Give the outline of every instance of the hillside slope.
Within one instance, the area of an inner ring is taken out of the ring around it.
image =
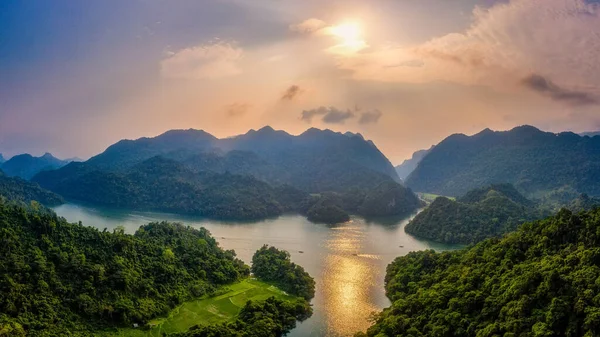
[[[173,159],[184,163],[194,170],[213,170],[217,172],[231,171],[237,174],[252,175],[267,182],[289,184],[308,192],[341,191],[353,187],[373,187],[386,180],[400,181],[391,163],[377,148],[372,142],[366,140],[359,134],[344,134],[326,130],[310,129],[298,136],[294,136],[282,131],[276,131],[268,126],[256,131],[252,130],[245,134],[229,138],[219,139],[201,130],[172,130],[153,138],[143,138],[136,140],[123,140],[111,146],[106,151],[86,161],[91,167],[106,171],[125,171],[133,166],[158,155]]]
[[[27,181],[17,177],[9,177],[5,175],[0,170],[0,196],[10,201],[15,201],[27,203],[27,204],[33,201],[37,201],[48,206],[52,206],[62,204],[64,201],[62,197],[54,193],[44,189],[35,183]]]
[[[513,187],[507,184],[500,184],[473,190],[455,201],[444,197],[438,197],[425,210],[420,213],[405,227],[405,231],[412,235],[437,242],[466,244],[478,242],[490,237],[500,236],[516,229],[518,225],[526,221],[538,219],[548,215],[537,209],[533,203],[524,197]]]
[[[196,229],[166,222],[149,224],[141,227],[133,236],[116,229],[113,233],[81,225],[68,223],[49,210],[24,208],[16,205],[4,203],[0,200],[0,231],[3,235],[3,243],[0,247],[0,294],[0,332],[8,336],[89,336],[94,329],[110,326],[141,324],[167,312],[184,301],[210,293],[218,285],[231,283],[248,275],[249,269],[229,251],[223,251],[204,228]]]
[[[386,284],[386,294],[393,304],[376,317],[375,323],[369,330],[356,336],[454,336],[477,337],[508,336],[600,336],[600,302],[596,294],[600,293],[600,270],[598,263],[600,240],[600,209],[577,215],[565,210],[553,217],[523,225],[519,230],[501,239],[486,240],[469,249],[440,253],[431,251],[414,252],[398,258],[387,267]]]
[[[473,136],[467,136],[459,134],[450,136],[433,148],[406,180],[406,185],[418,192],[425,192],[442,195],[459,196],[472,189],[496,183],[509,183],[528,194],[545,193],[566,186],[570,186],[580,193],[586,193],[594,196],[600,194],[600,137],[582,137],[576,134],[567,132],[558,134],[543,132],[531,126],[520,126],[509,131],[495,132],[487,129]]]

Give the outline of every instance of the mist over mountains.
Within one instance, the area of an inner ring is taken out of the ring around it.
[[[344,213],[380,216],[411,212],[422,204],[417,197],[402,185],[392,165],[373,143],[364,139],[360,134],[338,133],[328,130],[310,129],[298,136],[266,127],[234,137],[219,139],[202,130],[172,130],[153,138],[142,138],[135,140],[122,140],[85,162],[74,162],[56,170],[40,172],[32,179],[43,187],[71,199],[116,207],[185,213],[225,219],[256,219],[279,215],[286,212],[320,214],[317,218],[326,222],[347,218]]]
[[[414,152],[411,158],[403,161],[403,163],[395,167],[396,173],[398,174],[399,178],[403,180],[407,178],[416,168],[422,159],[429,153],[431,149],[421,150]]]

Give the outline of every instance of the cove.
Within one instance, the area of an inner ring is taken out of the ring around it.
[[[386,266],[397,257],[405,255],[412,251],[431,249],[439,251],[460,248],[456,246],[446,245],[419,240],[405,233],[403,228],[413,216],[368,220],[353,216],[350,222],[333,226],[312,223],[300,215],[290,215],[254,222],[225,222],[163,213],[126,211],[69,203],[53,208],[56,213],[71,222],[81,221],[84,225],[111,230],[121,226],[129,233],[134,233],[141,225],[162,220],[180,222],[193,227],[206,227],[224,249],[235,250],[239,258],[249,264],[255,251],[265,244],[289,251],[294,262],[304,267],[316,280],[316,295],[312,302],[314,313],[312,317],[297,326],[288,336],[294,337],[309,336],[350,336],[354,333],[368,329],[370,315],[390,305],[384,290],[384,281]]]

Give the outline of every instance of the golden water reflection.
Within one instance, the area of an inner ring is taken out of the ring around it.
[[[371,324],[368,320],[369,314],[381,310],[373,301],[369,290],[373,288],[376,278],[380,276],[372,260],[380,258],[376,255],[370,254],[361,254],[365,249],[365,234],[360,227],[353,227],[351,223],[332,230],[329,238],[325,243],[328,253],[324,261],[325,265],[322,283],[323,302],[327,324],[327,335],[338,336],[350,336],[359,331],[364,331]]]

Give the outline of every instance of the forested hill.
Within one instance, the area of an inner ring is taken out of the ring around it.
[[[221,219],[253,220],[280,215],[285,212],[297,212],[305,214],[312,208],[313,219],[330,223],[346,221],[349,215],[382,216],[405,214],[413,211],[421,205],[414,193],[400,184],[392,166],[375,145],[358,134],[342,134],[327,130],[309,129],[298,137],[266,127],[237,137],[218,139],[203,131],[195,130],[174,130],[153,138],[143,138],[133,141],[121,141],[86,162],[73,162],[57,170],[40,172],[32,179],[43,187],[60,194],[67,198],[102,205],[141,210],[151,210],[191,214]],[[313,208],[318,199],[308,197],[332,194],[353,198],[351,202],[335,209],[329,206]]]
[[[414,252],[398,258],[387,267],[386,284],[386,293],[392,302],[391,306],[376,317],[375,325],[368,329],[367,336],[453,336],[476,337],[513,336],[600,336],[600,303],[597,295],[600,291],[600,270],[598,263],[600,240],[600,209],[577,215],[565,210],[545,220],[527,223],[504,238],[486,240],[469,249],[442,253],[430,251]]]
[[[0,196],[8,200],[23,202],[28,204],[32,201],[37,201],[43,204],[50,206],[58,205],[64,202],[61,196],[40,187],[38,184],[27,181],[17,177],[8,177],[0,170]]]
[[[4,162],[0,166],[6,175],[20,177],[24,179],[29,179],[38,173],[45,170],[53,170],[61,167],[67,164],[68,161],[61,160],[46,152],[43,156],[35,157],[29,154],[23,154],[15,156]]]
[[[496,183],[510,183],[527,194],[543,193],[566,186],[570,186],[580,193],[586,193],[590,195],[600,195],[600,137],[584,137],[568,132],[557,134],[541,131],[531,126],[520,126],[509,131],[495,132],[487,129],[473,136],[458,134],[450,136],[433,148],[406,180],[406,185],[417,191],[452,196],[459,196],[474,188]]]
[[[399,181],[396,172],[389,161],[372,142],[365,140],[360,134],[338,133],[328,130],[310,129],[298,136],[291,135],[283,131],[276,131],[268,126],[257,131],[252,130],[245,134],[229,138],[219,139],[201,130],[172,130],[153,138],[143,138],[136,140],[123,140],[111,146],[104,152],[85,162],[96,169],[108,171],[126,170],[150,158],[160,155],[187,164],[192,170],[215,169],[247,175],[251,175],[271,183],[286,183],[309,192],[338,191],[353,187],[372,187],[387,179]],[[232,151],[238,151],[231,155],[227,155]]]
[[[72,163],[60,170],[43,172],[35,177],[35,182],[70,199],[96,204],[114,207],[141,210],[150,210],[195,215],[218,219],[253,220],[277,216],[287,212],[307,214],[312,221],[334,223],[347,221],[350,214],[369,216],[384,216],[406,214],[421,206],[421,202],[410,190],[390,180],[365,189],[355,188],[342,193],[332,192],[310,195],[306,192],[289,185],[273,185],[257,179],[250,175],[233,174],[228,171],[221,173],[210,171],[192,171],[189,166],[174,160],[158,156],[149,159],[127,170],[112,172],[94,169],[85,163]],[[331,218],[329,210],[323,215],[323,206],[330,204],[327,200],[333,200],[334,205],[346,216],[342,218]],[[324,216],[311,217],[316,212]]]
[[[526,221],[542,218],[550,214],[538,208],[532,202],[521,195],[511,184],[498,184],[476,189],[469,192],[455,201],[444,197],[439,197],[432,202],[430,206],[420,213],[405,227],[405,232],[418,237],[438,242],[467,244],[479,242],[487,238],[500,236],[516,229],[518,225]]]
[[[182,164],[173,160],[160,157],[153,157],[125,171],[119,172],[109,172],[94,169],[84,163],[72,163],[60,170],[40,173],[34,180],[42,186],[54,191],[68,198],[108,206],[141,210],[151,210],[195,215],[223,219],[236,219],[245,220],[260,219],[279,215],[287,211],[296,211],[308,195],[294,188],[287,186],[274,187],[251,176],[245,176],[228,173],[217,173],[208,171],[194,172]]]
[[[164,315],[171,309],[186,300],[209,293],[218,285],[230,283],[248,275],[249,269],[230,252],[222,250],[207,231],[164,222],[143,226],[133,235],[124,234],[122,230],[112,232],[102,231],[79,224],[70,224],[49,210],[25,208],[0,200],[0,229],[1,237],[0,256],[0,332],[8,336],[74,336],[89,335],[93,329],[124,324],[143,323],[159,315]]]

